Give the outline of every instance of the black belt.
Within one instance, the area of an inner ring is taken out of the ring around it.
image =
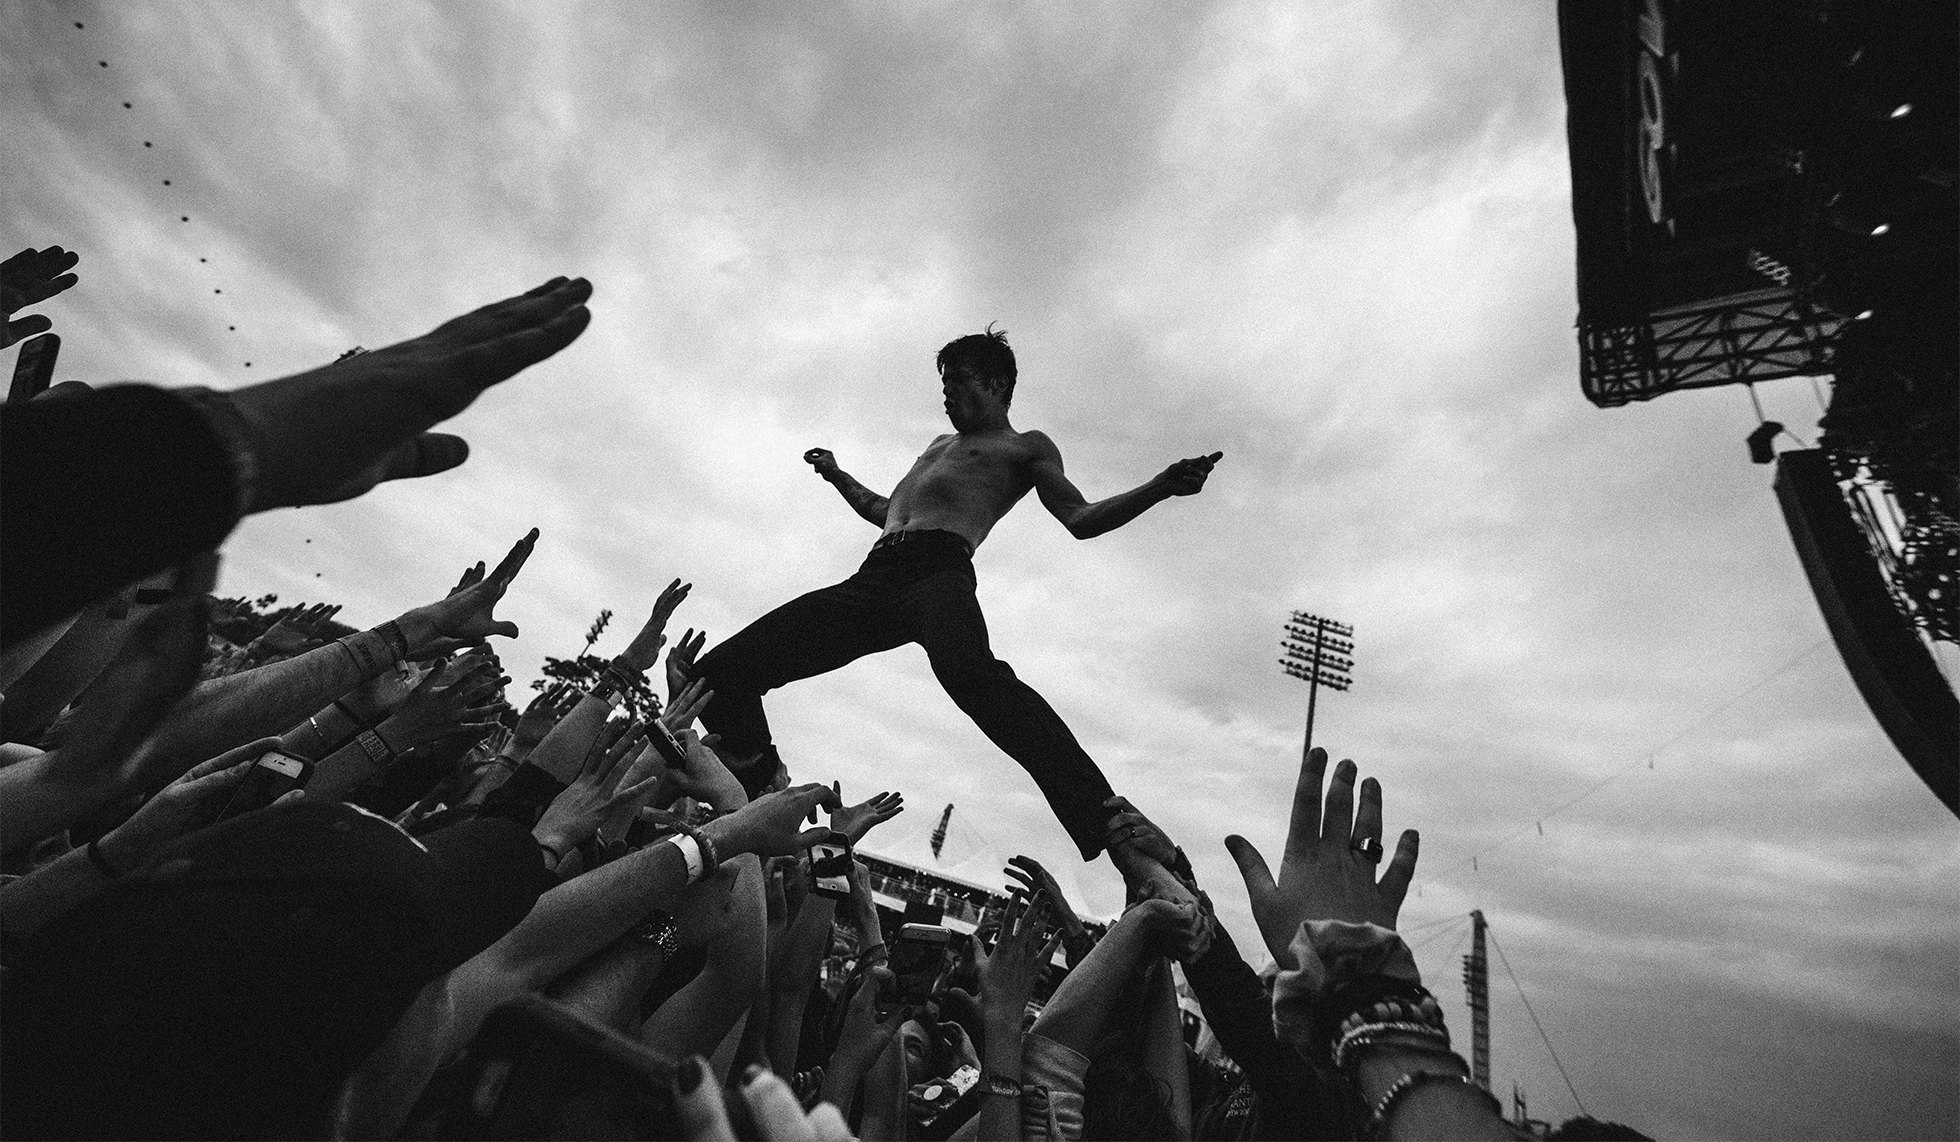
[[[965,537],[957,533],[942,529],[914,529],[888,533],[874,543],[872,550],[892,548],[908,544],[919,544],[926,543],[943,545],[950,539],[968,558],[972,555],[973,547]]]

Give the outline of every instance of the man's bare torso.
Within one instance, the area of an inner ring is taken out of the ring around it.
[[[993,528],[1034,485],[1030,467],[1037,449],[1031,438],[1042,434],[1002,428],[966,434],[956,433],[936,437],[890,495],[884,533],[929,529],[955,531],[977,548]]]

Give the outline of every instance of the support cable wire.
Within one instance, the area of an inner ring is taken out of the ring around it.
[[[1419,949],[1428,945],[1445,935],[1451,934],[1452,929],[1445,928],[1431,933],[1409,947],[1412,954]],[[1450,917],[1449,920],[1459,922],[1469,919],[1467,914]]]
[[[1440,925],[1460,921],[1467,918],[1467,913],[1460,913],[1446,916],[1436,919],[1405,926],[1398,925],[1396,932],[1405,937],[1412,932],[1420,931]]]
[[[1472,926],[1467,923],[1456,931],[1456,938],[1452,943],[1442,961],[1442,966],[1435,972],[1424,973],[1425,978],[1433,979],[1442,974],[1446,974],[1448,965],[1455,960],[1457,952],[1472,930]],[[1468,920],[1470,916],[1466,914],[1459,919]]]
[[[1541,1039],[1551,1056],[1575,1103],[1582,1114],[1591,1117],[1591,1112],[1587,1109],[1577,1093],[1562,1062],[1547,1035],[1532,1006],[1492,930],[1486,925],[1486,935],[1498,955]]]
[[[1747,392],[1760,426],[1768,421],[1755,389],[1755,382],[1744,382]],[[1808,449],[1811,445],[1786,426],[1781,426],[1781,435],[1788,436],[1803,448]],[[1812,377],[1813,392],[1817,381]],[[1822,399],[1820,394],[1820,404]]]
[[[1533,824],[1527,824],[1448,866],[1454,871],[1532,831],[1536,826],[1580,802],[1648,762],[1656,755],[1683,740],[1715,717],[1774,681],[1829,643],[1831,638],[1826,636],[1781,664],[1772,672],[1708,711],[1695,721],[1662,743],[1641,752],[1638,757],[1579,793],[1536,817]],[[1447,883],[1448,877],[1424,879],[1410,887],[1421,888]]]

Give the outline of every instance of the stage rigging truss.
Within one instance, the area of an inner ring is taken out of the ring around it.
[[[1960,813],[1960,708],[1931,648],[1960,640],[1960,203],[1955,197],[1960,135],[1960,23],[1949,0],[1560,0],[1559,14],[1577,250],[1581,390],[1605,409],[1685,390],[1809,375],[1832,384],[1817,449],[1780,460],[1777,486],[1800,554],[1845,663],[1893,742],[1946,805]]]

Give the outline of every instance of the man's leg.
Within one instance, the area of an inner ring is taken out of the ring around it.
[[[700,717],[708,730],[721,735],[723,749],[732,756],[749,757],[771,745],[771,738],[760,695],[783,684],[835,670],[862,656],[898,646],[909,640],[903,626],[895,621],[880,585],[861,572],[845,582],[807,593],[775,609],[709,651],[696,664],[695,677],[705,678],[715,695]]]
[[[994,656],[966,565],[943,571],[906,589],[901,596],[915,628],[913,637],[926,649],[934,673],[950,697],[997,746],[1029,772],[1086,860],[1093,860],[1104,848],[1106,826],[1111,813],[1102,803],[1114,794],[1105,777],[1052,707],[1033,689],[1017,678],[1009,665]]]

